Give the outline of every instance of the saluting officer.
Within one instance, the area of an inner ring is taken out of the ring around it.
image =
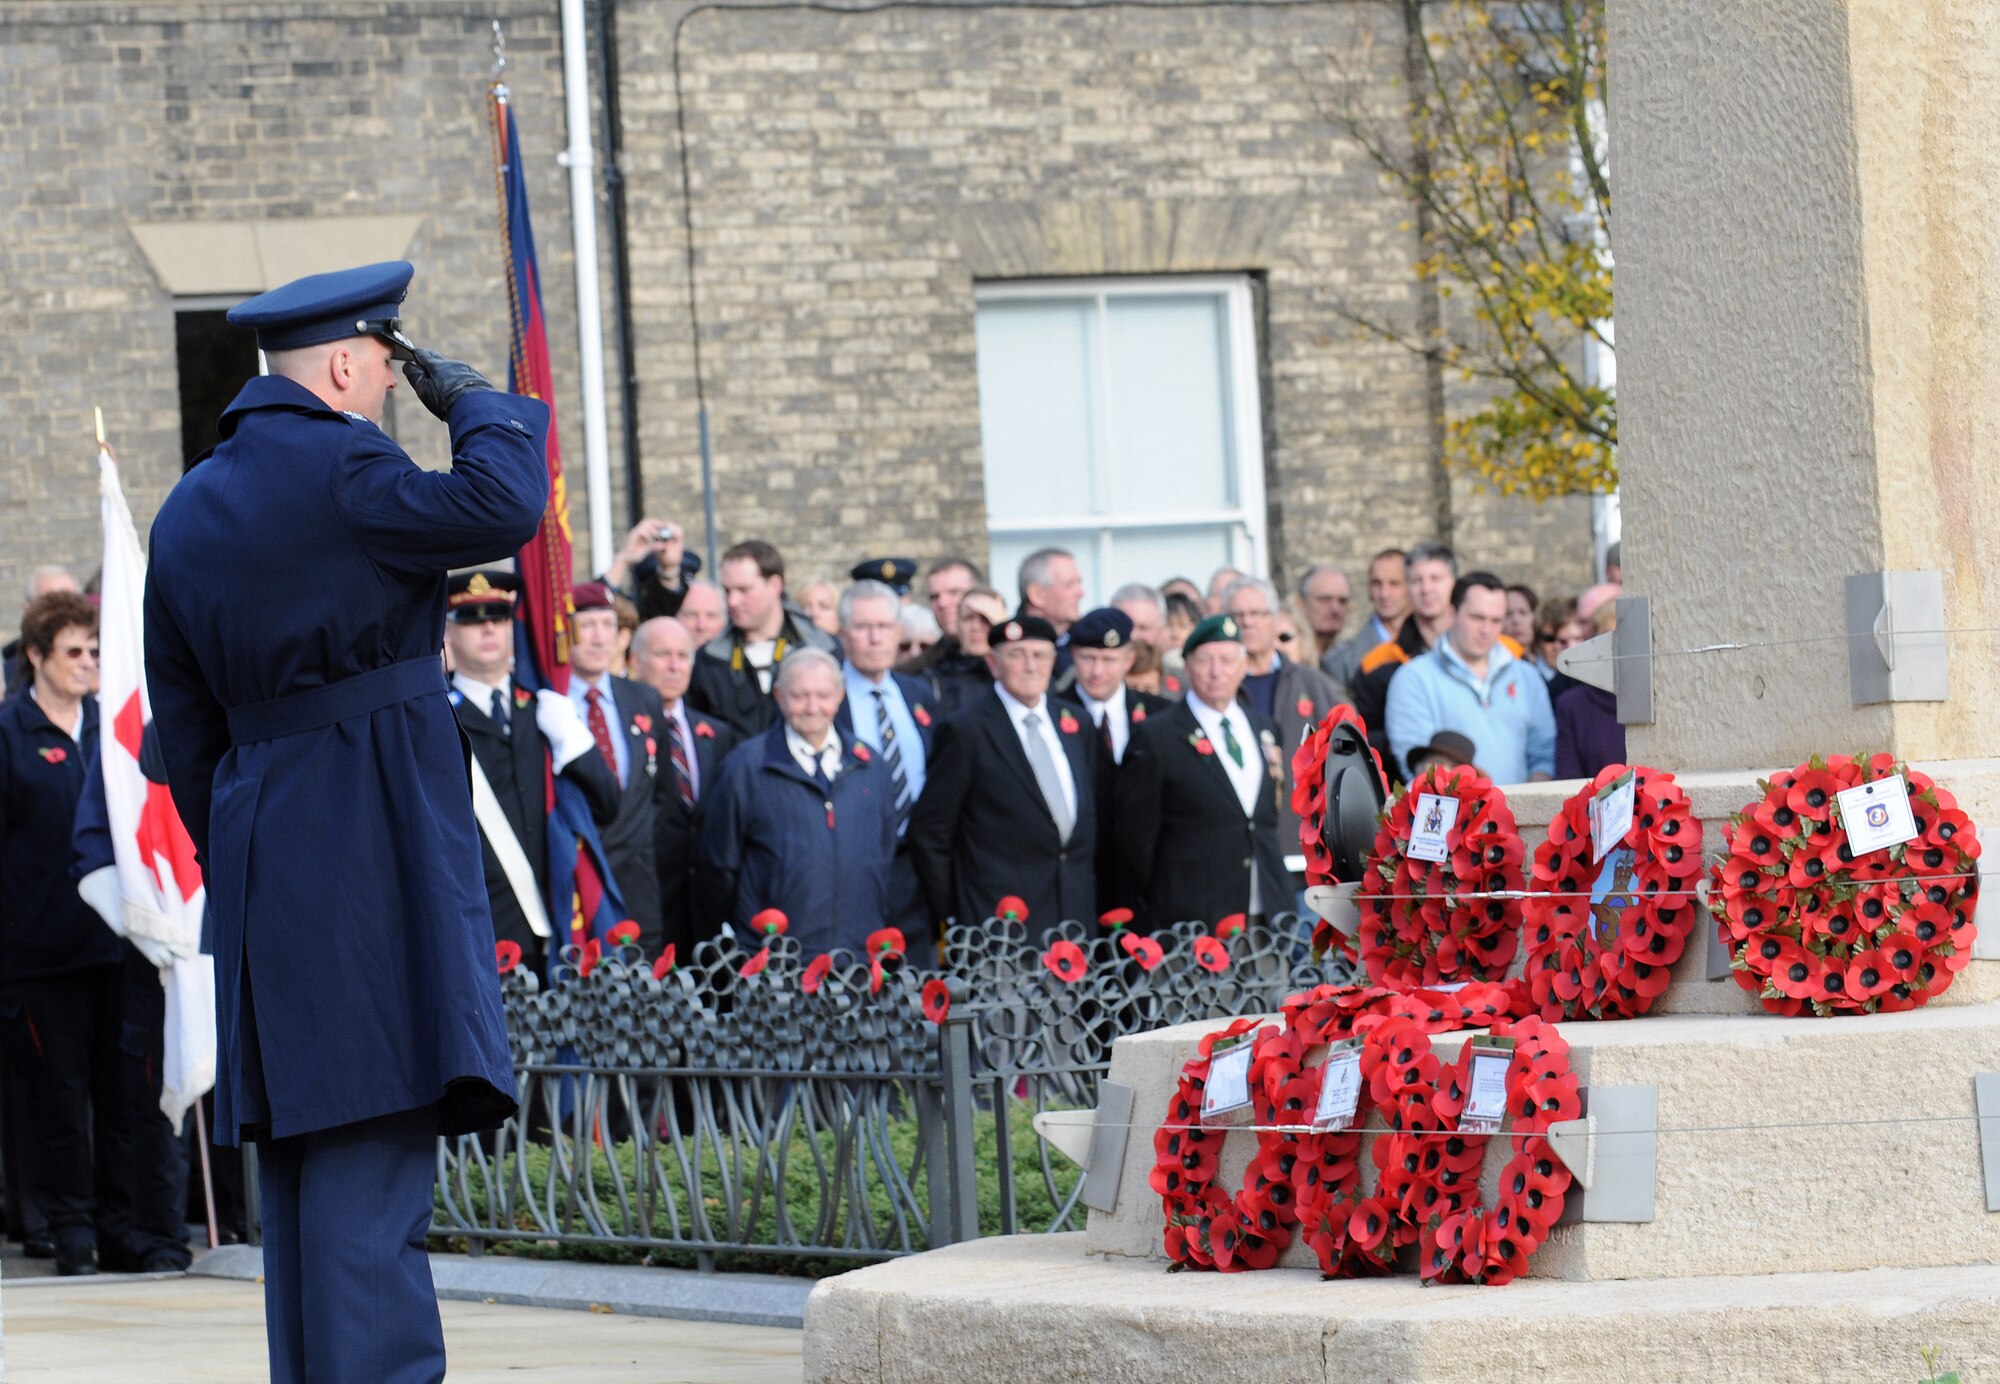
[[[445,636],[453,671],[450,701],[474,755],[471,762],[474,815],[480,829],[485,882],[492,913],[494,938],[518,944],[530,969],[543,976],[554,927],[549,916],[547,775],[554,771],[581,788],[593,820],[601,829],[617,815],[620,790],[611,770],[595,752],[594,738],[569,698],[548,688],[532,693],[513,682],[513,600],[520,583],[515,573],[482,570],[454,575],[449,581]]]
[[[471,367],[410,346],[397,319],[413,268],[398,261],[301,279],[232,308],[230,321],[255,330],[271,374],[249,381],[220,418],[220,443],[192,466],[164,502],[152,531],[145,641],[150,688],[172,793],[205,865],[218,999],[217,1141],[258,1140],[271,1378],[281,1384],[400,1384],[441,1379],[446,1361],[426,1252],[437,1136],[490,1128],[517,1108],[466,763],[440,663],[447,569],[505,559],[534,537],[548,499],[545,404],[497,392]],[[423,470],[378,425],[398,360],[423,405],[450,425],[452,468]]]
[[[1187,698],[1135,728],[1117,777],[1118,823],[1128,860],[1145,893],[1149,924],[1156,928],[1191,919],[1212,925],[1233,914],[1266,915],[1289,907],[1294,897],[1277,832],[1277,799],[1283,772],[1274,723],[1236,700],[1247,664],[1236,619],[1226,614],[1204,618],[1182,645],[1189,688]]]

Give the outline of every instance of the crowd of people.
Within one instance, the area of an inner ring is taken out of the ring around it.
[[[531,692],[515,678],[515,575],[487,569],[450,580],[444,640],[450,702],[468,745],[493,932],[541,970],[570,934],[549,901],[551,777],[573,786],[595,825],[618,901],[651,958],[779,911],[806,955],[861,946],[880,927],[900,928],[913,962],[934,961],[947,923],[979,923],[1018,899],[1031,932],[1128,909],[1136,928],[1293,909],[1302,882],[1289,781],[1291,749],[1337,704],[1354,705],[1395,777],[1435,764],[1472,764],[1498,782],[1587,775],[1624,754],[1612,697],[1555,670],[1560,651],[1613,625],[1617,574],[1576,598],[1545,600],[1428,544],[1377,553],[1366,570],[1367,611],[1352,620],[1350,578],[1331,564],[1309,567],[1289,593],[1240,570],[1120,587],[1091,609],[1074,555],[1055,547],[1030,554],[1004,595],[968,557],[866,559],[843,586],[812,580],[792,596],[783,555],[762,540],[735,544],[709,581],[671,523],[643,520],[601,578],[575,587],[569,693]],[[191,1147],[159,1115],[160,989],[153,963],[79,898],[97,744],[96,608],[66,571],[41,569],[30,586],[0,708],[0,1046],[9,1233],[68,1272],[183,1267]],[[238,1215],[233,1151],[221,1150],[224,1232]]]

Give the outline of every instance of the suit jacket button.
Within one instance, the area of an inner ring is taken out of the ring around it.
[[[1252,866],[1253,862],[1252,858],[1247,857],[1241,862],[1246,869]]]
[[[1067,857],[1067,852],[1064,850],[1058,852],[1058,861],[1066,861]]]

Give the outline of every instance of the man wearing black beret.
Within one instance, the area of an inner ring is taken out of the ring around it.
[[[997,901],[1012,894],[1028,904],[1030,937],[1043,937],[1064,919],[1095,919],[1096,744],[1080,712],[1047,696],[1055,661],[1057,632],[1046,620],[1030,615],[1007,619],[993,629],[989,662],[996,680],[991,694],[974,700],[938,726],[925,787],[905,836],[933,917],[973,926],[994,916]]]
[[[1069,630],[1075,679],[1069,690],[1058,697],[1081,713],[1092,733],[1096,755],[1098,824],[1097,883],[1099,911],[1116,908],[1139,910],[1142,892],[1128,865],[1119,842],[1114,786],[1115,770],[1124,757],[1133,730],[1173,706],[1172,700],[1126,687],[1125,682],[1137,655],[1133,619],[1123,611],[1107,607],[1085,613]]]

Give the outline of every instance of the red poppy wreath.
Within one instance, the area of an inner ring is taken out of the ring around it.
[[[1523,889],[1523,844],[1504,796],[1482,773],[1472,767],[1435,765],[1421,773],[1388,807],[1363,871],[1360,950],[1370,981],[1402,989],[1473,979],[1496,979],[1504,974],[1518,947],[1521,914],[1518,900],[1464,896]],[[1410,851],[1418,805],[1427,794],[1456,803],[1456,816],[1443,830],[1447,858],[1441,862],[1418,858]]]
[[[1696,914],[1693,890],[1702,869],[1702,827],[1672,775],[1652,768],[1611,765],[1566,802],[1549,826],[1548,840],[1535,850],[1532,873],[1534,893],[1522,907],[1527,950],[1524,976],[1535,1011],[1549,1021],[1637,1017],[1646,1013],[1669,982],[1670,968],[1683,954]],[[1600,862],[1594,859],[1589,813],[1590,800],[1629,772],[1634,777],[1631,826]]]
[[[1326,762],[1333,729],[1342,724],[1354,725],[1365,739],[1367,729],[1364,721],[1350,706],[1337,704],[1303,741],[1292,758],[1292,809],[1300,820],[1301,847],[1305,860],[1308,885],[1325,885],[1339,882],[1332,873],[1333,860],[1325,844],[1325,823],[1327,808]],[[1368,752],[1384,786],[1388,783],[1379,755],[1371,745]]]
[[[1861,758],[1815,758],[1762,784],[1764,798],[1729,819],[1728,854],[1716,864],[1709,904],[1739,984],[1758,996],[1767,1011],[1787,1015],[1896,1011],[1919,1007],[1944,990],[1971,959],[1980,847],[1974,827],[1948,790],[1884,752]],[[1843,789],[1900,775],[1906,779],[1916,839],[1855,856],[1836,796]]]
[[[1156,1140],[1156,1164],[1150,1179],[1166,1210],[1165,1252],[1174,1265],[1230,1271],[1271,1267],[1299,1230],[1328,1278],[1393,1273],[1399,1248],[1418,1246],[1420,1273],[1432,1280],[1500,1284],[1518,1276],[1560,1215],[1571,1178],[1543,1138],[1549,1125],[1580,1113],[1579,1088],[1556,1030],[1537,1018],[1505,1023],[1508,993],[1496,983],[1474,982],[1455,994],[1391,991],[1377,987],[1325,986],[1285,1001],[1283,1029],[1255,1032],[1250,1082],[1260,1145],[1235,1196],[1214,1185],[1226,1131],[1200,1127],[1202,1093],[1214,1049],[1254,1028],[1257,1020],[1241,1020],[1206,1038],[1184,1071]],[[1505,1088],[1516,1152],[1500,1176],[1500,1198],[1491,1209],[1480,1204],[1478,1185],[1489,1136],[1456,1130],[1469,1079],[1472,1043],[1448,1066],[1431,1049],[1430,1034],[1483,1025],[1515,1041]],[[1318,1132],[1309,1126],[1326,1066],[1306,1066],[1309,1051],[1350,1036],[1361,1036],[1361,1088],[1352,1127]],[[1389,1128],[1374,1134],[1375,1189],[1364,1197],[1361,1186],[1362,1123],[1373,1111]]]

